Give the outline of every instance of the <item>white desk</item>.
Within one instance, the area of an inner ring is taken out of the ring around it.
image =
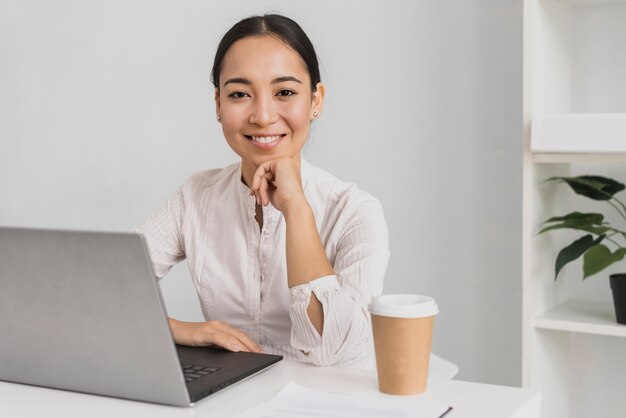
[[[200,402],[194,408],[183,408],[164,406],[30,386],[0,382],[0,416],[13,418],[20,417],[88,417],[92,418],[103,417],[165,418],[190,417],[230,417],[274,396],[290,381],[312,388],[347,393],[370,394],[374,396],[389,396],[378,393],[376,376],[374,371],[334,367],[321,368],[284,360],[271,368],[252,378],[220,392]],[[525,389],[431,378],[427,392],[413,397],[417,403],[426,401],[450,405],[455,408],[445,418],[469,418],[540,417],[541,395]]]

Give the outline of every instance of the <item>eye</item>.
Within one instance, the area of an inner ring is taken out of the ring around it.
[[[235,91],[227,95],[231,98],[238,99],[244,98],[249,95],[245,92],[239,91]]]
[[[287,89],[282,89],[284,90],[280,90],[277,94],[277,96],[286,97],[288,97],[297,94],[297,93],[291,90]]]

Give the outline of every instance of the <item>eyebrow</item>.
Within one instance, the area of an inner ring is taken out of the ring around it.
[[[224,84],[224,86],[233,83],[248,85],[250,85],[253,83],[249,79],[241,77],[234,77],[236,78],[231,78],[227,80]],[[271,81],[271,84],[277,84],[290,81],[296,82],[302,84],[300,80],[295,77],[291,76],[281,76],[283,77],[278,77]]]
[[[272,80],[271,84],[277,84],[285,82],[290,81],[296,82],[302,84],[302,82],[298,79],[296,77],[290,76],[282,76],[284,77],[279,77]]]

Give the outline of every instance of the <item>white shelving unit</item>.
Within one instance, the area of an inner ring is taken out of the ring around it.
[[[612,221],[620,221],[609,206],[577,196],[564,185],[541,182],[549,177],[599,173],[626,182],[626,1],[576,0],[524,0],[524,49],[523,278],[523,386],[543,392],[543,416],[549,418],[572,417],[626,417],[626,397],[622,394],[626,383],[626,325],[616,324],[608,277],[611,272],[626,271],[626,262],[583,281],[580,262],[570,263],[554,281],[554,263],[558,251],[581,235],[575,232],[559,231],[537,236],[541,223],[550,216],[563,215],[575,210],[602,212]]]
[[[626,337],[626,326],[616,323],[615,318],[613,305],[611,303],[588,301],[568,300],[534,317],[533,326],[536,328],[601,335],[622,337]]]
[[[626,114],[618,113],[614,114],[564,114],[540,116],[533,118],[531,132],[531,152],[536,153],[604,153],[613,154],[626,153]]]

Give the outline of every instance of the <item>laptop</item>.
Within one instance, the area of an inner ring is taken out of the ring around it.
[[[232,352],[216,348],[177,346],[173,340],[160,290],[153,272],[144,240],[140,234],[32,229],[0,227],[0,380],[156,403],[180,406],[191,406],[207,396],[264,370],[281,360],[282,356],[258,353]]]

